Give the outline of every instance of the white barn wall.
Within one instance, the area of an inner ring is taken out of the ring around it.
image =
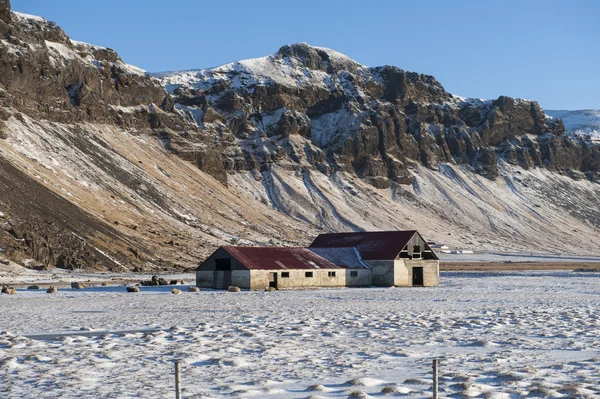
[[[231,285],[246,289],[261,290],[269,286],[269,273],[278,272],[278,288],[282,289],[291,288],[318,287],[369,286],[412,286],[412,267],[423,267],[424,286],[439,286],[439,260],[420,260],[399,259],[397,260],[373,261],[364,261],[373,269],[330,269],[266,270],[232,270],[232,276]],[[202,288],[214,288],[215,271],[196,270],[196,286]],[[305,271],[313,271],[313,278],[305,278]],[[358,272],[358,277],[349,277],[352,270]],[[281,277],[281,272],[289,272],[290,278]],[[327,276],[330,271],[336,271],[336,277]]]
[[[214,284],[214,275],[215,275],[214,271],[208,271],[196,270],[196,286],[200,288],[213,288]]]
[[[249,289],[251,286],[251,270],[233,270],[231,278],[232,283],[231,285],[246,289]]]
[[[412,267],[423,267],[423,286],[439,286],[439,260],[404,260],[408,268],[409,272],[409,280],[412,285]]]
[[[395,260],[372,260],[368,261],[362,261],[372,267],[372,285],[375,286],[388,286],[386,287],[394,286],[394,282]]]
[[[411,286],[412,284],[412,275],[409,269],[406,264],[404,259],[399,259],[394,261],[394,286],[400,287]]]
[[[439,286],[439,260],[429,260],[417,259],[413,260],[407,259],[398,259],[396,260],[377,260],[363,261],[372,267],[373,275],[372,286],[387,286],[408,287],[412,286],[412,280],[413,276],[412,271],[412,267],[423,267],[423,274],[424,282],[423,286]]]
[[[269,286],[269,281],[270,273],[277,273],[278,289],[318,287],[334,287],[357,286],[371,286],[371,270],[367,269],[289,269],[287,270],[250,270],[251,282],[250,286],[252,290],[262,290]],[[305,272],[313,272],[312,278],[305,277]],[[351,278],[350,273],[355,270],[359,275]],[[281,274],[286,272],[289,273],[289,278],[283,278]],[[330,277],[328,272],[335,272],[335,277]]]

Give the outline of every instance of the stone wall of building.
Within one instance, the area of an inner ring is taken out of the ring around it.
[[[372,281],[371,270],[367,269],[299,269],[291,270],[251,270],[251,289],[256,290],[262,290],[268,287],[272,280],[271,273],[277,273],[277,288],[282,289],[320,287],[370,286]],[[306,273],[312,273],[312,277],[307,277]]]

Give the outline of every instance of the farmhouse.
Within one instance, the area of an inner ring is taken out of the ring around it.
[[[326,234],[319,235],[308,248],[300,247],[256,247],[224,246],[219,248],[196,269],[196,286],[204,288],[227,289],[231,285],[246,289],[261,290],[270,287],[279,289],[313,287],[408,286],[439,286],[439,260],[423,238],[416,230],[406,231],[369,232]]]

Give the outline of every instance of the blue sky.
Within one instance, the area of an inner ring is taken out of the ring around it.
[[[299,2],[260,0],[249,1],[145,0],[12,0],[12,10],[43,16],[57,23],[74,39],[116,49],[124,60],[152,72],[209,67],[236,60],[271,54],[286,43],[304,42],[337,50],[366,65],[374,66],[388,64],[412,71],[434,75],[449,92],[468,97],[493,98],[503,95],[537,100],[546,109],[571,109],[600,108],[600,0],[447,1],[351,1],[304,0]]]

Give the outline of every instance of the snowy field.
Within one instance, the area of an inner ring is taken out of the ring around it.
[[[527,397],[600,398],[600,273],[544,272],[515,272],[494,275],[475,273],[442,273],[442,286],[438,288],[343,289],[234,293],[211,291],[170,295],[170,287],[143,287],[140,294],[126,294],[122,286],[78,290],[64,289],[55,295],[19,289],[18,295],[0,295],[0,364],[0,398],[174,398],[173,360],[181,359],[184,398],[315,398],[408,396],[418,398],[431,397],[431,362],[434,357],[441,357],[440,397],[518,398]],[[67,332],[77,334],[33,339],[24,336]]]

